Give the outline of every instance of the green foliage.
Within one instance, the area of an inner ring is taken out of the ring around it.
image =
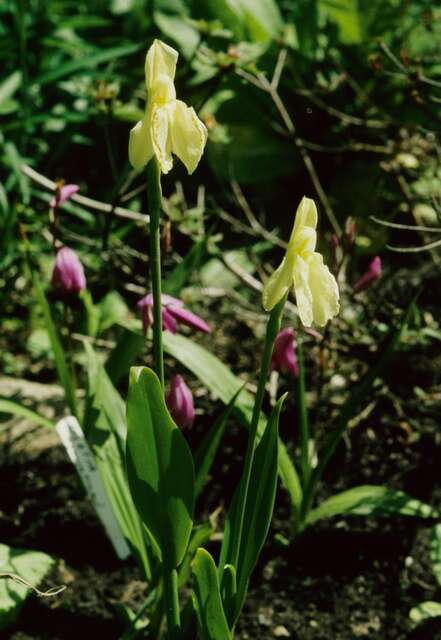
[[[194,599],[194,603],[198,619],[199,638],[202,640],[231,640],[232,636],[230,632],[223,608],[220,592],[217,570],[214,561],[209,552],[202,548],[199,548],[193,562],[193,572],[195,580]]]
[[[12,574],[22,579],[33,587],[37,587],[44,578],[53,567],[55,563],[54,559],[45,553],[13,548],[4,544],[0,544],[0,629],[4,629],[14,623],[18,616],[24,602],[31,592],[31,587],[16,581],[7,574]]]
[[[126,459],[128,479],[134,502],[144,524],[155,542],[164,564],[170,568],[179,567],[187,548],[192,527],[194,500],[194,470],[192,456],[184,437],[169,415],[159,381],[153,371],[145,367],[131,368],[127,410],[127,436]]]
[[[337,515],[347,515],[378,516],[389,517],[395,515],[409,516],[423,518],[438,518],[438,511],[429,505],[416,499],[401,491],[396,491],[383,486],[369,485],[364,485],[353,488],[332,496],[323,502],[315,509],[309,512],[306,521],[306,525],[312,525],[321,519],[333,517]]]
[[[245,511],[242,538],[237,565],[237,593],[235,597],[234,621],[239,614],[245,598],[250,577],[267,536],[272,516],[276,491],[278,460],[278,425],[280,412],[285,398],[281,397],[272,412],[266,428],[256,449],[252,467]],[[238,487],[232,502],[226,521],[223,541],[219,563],[222,585],[224,567],[230,564],[232,549],[232,533],[237,526],[238,516],[237,509],[240,487]]]

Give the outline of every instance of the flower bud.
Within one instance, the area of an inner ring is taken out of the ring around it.
[[[193,423],[195,415],[194,405],[192,392],[185,382],[181,375],[175,375],[170,382],[170,390],[166,397],[166,403],[172,417],[176,424],[182,428],[191,427]]]
[[[210,327],[202,318],[184,308],[184,303],[179,299],[173,297],[166,294],[161,294],[163,330],[176,334],[178,323],[184,324],[196,330],[206,333],[210,332]],[[141,299],[138,303],[143,324],[144,334],[149,328],[153,323],[153,298],[152,294],[148,294]]]
[[[79,186],[75,184],[67,184],[63,185],[57,186],[56,192],[50,203],[51,208],[57,208],[68,200],[76,193],[79,191]]]
[[[299,375],[299,369],[295,351],[295,346],[296,346],[294,330],[290,327],[280,330],[277,336],[274,344],[274,348],[271,361],[271,369],[284,373],[290,373],[296,377]]]
[[[382,264],[380,256],[376,256],[371,262],[367,270],[354,285],[354,291],[357,293],[366,289],[371,286],[371,284],[381,277],[382,271]]]
[[[52,286],[67,294],[72,293],[77,294],[82,290],[86,288],[86,280],[82,264],[76,253],[68,247],[64,245],[57,253],[51,279]]]

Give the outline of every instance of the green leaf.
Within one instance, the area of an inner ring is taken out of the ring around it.
[[[200,35],[194,24],[190,19],[190,14],[188,8],[188,4],[181,0],[154,0],[154,20],[161,31],[168,37],[175,41],[179,46],[180,51],[185,58],[189,59],[193,56],[200,41]]]
[[[210,522],[208,522],[194,526],[191,535],[187,551],[184,559],[179,570],[179,574],[178,578],[180,587],[186,585],[191,575],[191,565],[195,554],[198,548],[206,544],[214,532],[213,527]]]
[[[211,130],[207,146],[207,158],[216,175],[223,180],[236,180],[242,184],[256,184],[269,181],[284,175],[291,174],[302,163],[298,152],[292,143],[276,132],[269,124],[265,108],[257,102],[254,88],[239,82],[236,78],[231,78],[222,83],[222,88],[207,100],[201,110],[201,116],[215,116],[216,124]]]
[[[99,65],[123,57],[128,56],[144,48],[145,44],[143,43],[135,43],[127,44],[107,49],[103,51],[99,51],[92,55],[85,56],[81,58],[67,62],[47,71],[34,79],[34,84],[41,86],[77,72],[89,69],[93,69]]]
[[[237,399],[242,389],[240,389],[233,397],[221,415],[218,420],[216,420],[203,439],[194,456],[196,470],[195,495],[197,498],[204,486],[218,448],[223,436],[228,420],[235,405]]]
[[[243,386],[243,381],[235,376],[219,359],[204,348],[185,336],[168,332],[163,332],[163,342],[165,351],[178,360],[183,366],[187,368],[216,396],[227,405],[235,395]],[[279,439],[279,473],[284,486],[288,491],[293,505],[299,510],[302,499],[302,491],[298,474],[283,442]],[[254,402],[251,394],[244,389],[236,401],[233,412],[245,426],[248,426],[251,419]],[[263,416],[259,424],[259,437],[265,428],[265,417]]]
[[[309,513],[306,521],[306,525],[311,525],[322,519],[342,515],[384,516],[388,517],[392,515],[412,516],[423,518],[438,518],[438,512],[431,506],[414,498],[403,492],[376,485],[361,485],[330,497]]]
[[[189,280],[192,273],[199,269],[200,266],[207,253],[207,238],[205,238],[194,244],[191,249],[167,277],[163,284],[163,292],[173,296],[178,296],[183,288]]]
[[[130,372],[130,380],[127,407],[127,434],[126,461],[129,484],[136,507],[144,523],[161,552],[162,562],[169,568],[179,567],[186,551],[191,533],[194,503],[194,469],[192,455],[185,439],[168,412],[159,380],[153,371],[145,367],[133,367]]]
[[[236,570],[237,576],[236,617],[238,616],[245,598],[250,577],[267,536],[273,512],[277,483],[278,455],[278,425],[281,408],[286,397],[286,394],[277,403],[272,412],[264,433],[256,449],[250,476],[250,480],[243,522],[242,538]],[[226,522],[219,563],[222,581],[224,565],[230,564],[233,540],[232,536],[238,521],[237,505],[240,489],[239,485],[233,498]]]
[[[409,615],[413,623],[419,624],[431,618],[437,617],[441,616],[441,603],[433,601],[426,601],[411,609]]]
[[[54,565],[55,561],[52,557],[44,553],[19,549],[15,549],[4,544],[0,544],[0,629],[4,629],[15,621],[25,600],[31,591],[31,588],[23,584],[20,584],[5,576],[1,576],[1,574],[11,573],[16,575],[30,583],[33,587],[37,587],[42,580]]]
[[[237,604],[237,579],[235,567],[232,564],[228,564],[223,567],[221,587],[221,594],[224,610],[230,627],[233,627],[234,623]]]
[[[200,640],[232,640],[232,636],[223,609],[216,566],[212,557],[205,549],[199,547],[192,565],[195,581],[195,585],[193,598],[198,620],[199,636]]]
[[[6,413],[25,418],[32,421],[41,426],[52,428],[54,427],[53,422],[30,409],[14,401],[9,400],[4,398],[0,398],[0,412]]]
[[[283,23],[277,4],[274,0],[260,0],[256,2],[252,0],[199,0],[204,17],[220,20],[224,26],[231,30],[237,40],[249,40],[255,42],[266,42],[275,38],[281,30]]]
[[[319,0],[319,7],[324,13],[328,15],[329,19],[337,25],[339,32],[340,41],[344,44],[360,44],[363,39],[363,31],[362,27],[363,21],[363,14],[359,5],[359,0]]]
[[[4,103],[10,100],[20,86],[22,81],[22,75],[20,71],[16,70],[3,81],[0,85],[0,107]]]
[[[430,555],[433,567],[433,571],[438,583],[441,587],[441,522],[433,527],[431,534],[430,551]]]
[[[63,387],[65,395],[65,399],[71,413],[78,418],[78,413],[75,392],[75,387],[69,371],[65,355],[58,332],[54,324],[49,304],[38,276],[32,270],[32,276],[33,284],[37,299],[41,307],[53,354],[60,383]]]
[[[129,488],[125,470],[124,444],[126,437],[125,409],[123,401],[111,382],[95,351],[89,343],[84,342],[88,380],[85,415],[83,429],[89,444],[94,454],[96,462],[118,521],[131,549],[143,569],[147,580],[151,579],[155,562],[154,552],[145,534],[142,522],[135,507]]]
[[[135,363],[138,356],[141,352],[146,342],[145,336],[139,333],[129,330],[131,329],[124,328],[121,336],[118,340],[116,347],[112,351],[106,363],[106,369],[110,378],[115,385],[128,373],[131,366]]]

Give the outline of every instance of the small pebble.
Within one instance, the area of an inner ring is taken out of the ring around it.
[[[290,633],[289,632],[283,625],[278,625],[273,629],[272,633],[274,637],[287,637],[285,638],[291,637]]]

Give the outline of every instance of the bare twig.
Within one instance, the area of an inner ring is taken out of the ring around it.
[[[419,231],[431,233],[441,233],[441,228],[421,226],[415,225],[407,225],[399,223],[395,223],[383,220],[378,218],[374,216],[370,216],[370,219],[379,224],[388,227],[397,229],[415,231]]]
[[[83,206],[109,214],[113,214],[119,217],[141,222],[144,224],[149,221],[149,216],[145,214],[134,212],[121,207],[114,207],[110,204],[99,201],[76,193],[69,199]],[[36,171],[27,165],[21,165],[21,171],[28,177],[38,184],[52,191],[56,191],[56,183]]]
[[[441,239],[422,246],[416,247],[395,247],[390,245],[386,245],[387,249],[394,252],[403,253],[417,253],[434,249],[441,246]]]
[[[341,229],[330,203],[323,188],[308,151],[303,144],[302,140],[298,137],[294,123],[289,114],[276,88],[264,75],[260,73],[255,77],[251,74],[240,69],[236,69],[236,73],[262,90],[269,94],[284,124],[287,131],[296,144],[309,175],[320,200],[327,216],[336,234],[341,236]],[[278,73],[280,78],[282,70],[279,70]],[[282,57],[283,65],[286,58]]]
[[[65,585],[57,587],[53,587],[46,591],[41,591],[24,578],[16,574],[8,572],[0,572],[0,579],[9,579],[28,588],[32,590],[40,597],[51,597],[55,596],[59,594],[66,589]]]
[[[232,189],[236,198],[248,221],[252,230],[258,235],[278,246],[285,249],[287,247],[287,243],[279,238],[279,237],[270,231],[269,231],[259,222],[251,208],[239,184],[236,180],[232,180],[231,183]]]

